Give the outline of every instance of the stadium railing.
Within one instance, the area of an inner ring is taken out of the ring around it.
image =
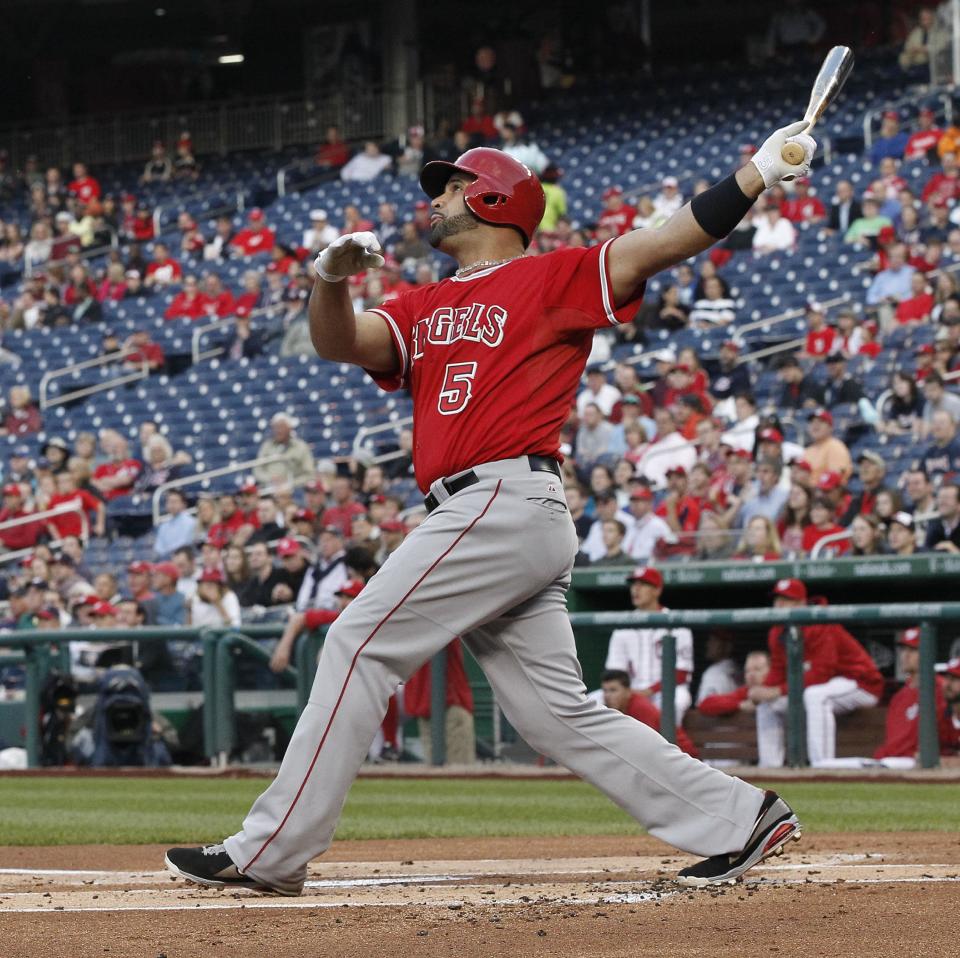
[[[152,504],[151,508],[154,527],[169,516],[165,513],[161,513],[161,504],[163,496],[167,491],[184,487],[239,472],[249,472],[260,466],[285,461],[287,456],[281,455],[257,458],[193,474],[170,480],[158,486],[152,495]],[[298,482],[293,486],[302,484]]]
[[[81,520],[81,541],[86,542],[89,537],[89,525],[86,513],[81,502],[77,501],[63,503],[50,509],[32,513],[16,518],[6,520],[0,523],[0,532],[21,526],[37,522],[43,523],[48,519],[72,513],[79,513]],[[0,554],[0,565],[19,560],[33,554],[35,548],[31,546],[23,549],[6,551]],[[56,549],[61,543],[60,538],[48,543],[51,548]]]
[[[802,626],[823,623],[900,625],[920,623],[919,720],[920,767],[933,768],[939,764],[935,699],[935,668],[937,629],[944,624],[960,621],[960,602],[819,606],[797,608],[691,609],[650,613],[633,611],[570,613],[573,628],[642,626],[667,629],[662,646],[662,693],[661,732],[673,742],[676,728],[674,704],[676,651],[674,629],[720,627],[733,630],[779,625],[786,626],[788,677],[787,764],[795,768],[805,765]],[[35,767],[39,761],[40,731],[40,689],[50,668],[69,670],[69,642],[128,642],[181,641],[202,643],[203,734],[205,754],[214,764],[226,761],[234,742],[235,655],[238,651],[267,662],[271,653],[255,640],[278,638],[283,628],[281,623],[218,628],[158,627],[102,630],[91,629],[27,630],[3,634],[2,646],[21,650],[26,673],[25,704],[26,746],[29,766]],[[305,707],[310,693],[323,633],[301,635],[294,651],[294,666],[285,673],[295,679],[298,713]],[[443,732],[446,697],[446,657],[443,651],[432,659],[432,715],[440,719],[431,723],[434,736],[433,763],[441,766],[446,759]],[[16,660],[5,654],[4,662]]]
[[[66,393],[50,396],[49,391],[50,384],[56,380],[82,370],[111,365],[120,362],[126,357],[139,351],[136,347],[128,346],[118,351],[45,372],[41,378],[39,386],[39,405],[42,410],[116,387],[117,386],[147,378],[151,372],[148,360],[144,356],[138,369],[129,369],[109,379]]]
[[[867,624],[904,625],[920,623],[919,722],[920,767],[933,768],[940,764],[935,707],[935,667],[937,628],[941,623],[960,621],[960,602],[857,605],[815,605],[798,608],[773,608],[718,610],[677,610],[657,612],[624,611],[570,613],[573,628],[598,626],[663,628],[667,630],[662,644],[661,733],[671,741],[675,741],[675,687],[676,645],[673,629],[698,627],[731,629],[781,625],[786,627],[787,642],[788,704],[786,729],[787,765],[798,768],[805,764],[805,746],[803,692],[803,647],[802,626],[816,624]]]

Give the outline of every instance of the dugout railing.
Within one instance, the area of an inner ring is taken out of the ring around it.
[[[661,732],[672,742],[676,734],[674,703],[676,651],[673,629],[727,628],[732,630],[785,625],[788,668],[787,763],[794,768],[805,765],[802,625],[830,623],[848,625],[921,626],[919,689],[919,765],[928,769],[940,764],[935,703],[935,665],[938,629],[947,623],[960,622],[960,602],[855,605],[817,605],[791,609],[753,608],[722,610],[694,609],[649,613],[634,611],[578,612],[569,614],[575,632],[633,626],[667,629],[662,646],[662,693]],[[0,666],[21,663],[25,669],[24,722],[28,766],[37,767],[40,753],[40,690],[51,668],[69,671],[69,642],[145,643],[178,641],[199,643],[202,661],[203,736],[205,756],[214,764],[225,763],[235,742],[236,661],[239,653],[266,663],[271,650],[257,640],[276,640],[283,630],[280,623],[219,628],[161,627],[102,630],[89,629],[25,630],[0,634],[0,646],[9,650],[0,655]],[[305,706],[309,697],[324,632],[301,634],[294,649],[294,665],[284,671],[295,683],[297,715]],[[432,661],[432,707],[433,765],[445,764],[444,716],[446,705],[446,656],[443,650]]]

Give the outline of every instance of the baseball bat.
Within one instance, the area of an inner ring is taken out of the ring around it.
[[[854,62],[853,52],[849,47],[835,46],[827,54],[815,79],[806,111],[803,118],[809,125],[804,132],[809,133],[828,107],[836,97],[844,84],[852,69]],[[792,165],[802,164],[804,157],[803,148],[797,143],[789,142],[782,147],[781,156],[784,161]]]

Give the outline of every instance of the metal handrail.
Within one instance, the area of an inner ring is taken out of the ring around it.
[[[214,330],[223,329],[236,323],[238,316],[222,317],[193,329],[191,339],[191,353],[193,365],[204,360],[215,357],[224,353],[224,349],[219,347],[200,353],[200,340],[203,335]],[[278,308],[278,304],[270,304],[251,311],[249,315],[251,319],[262,316],[269,315]]]
[[[152,218],[155,239],[159,239],[163,232],[163,215],[171,210],[175,210],[177,215],[183,210],[186,203],[202,202],[205,198],[216,197],[225,197],[229,191],[217,189],[203,193],[191,195],[174,204],[162,205],[155,207]],[[244,212],[247,191],[239,190],[234,194],[235,198],[233,205],[226,201],[222,206],[207,210],[204,215],[209,218],[217,216],[226,211]]]
[[[65,265],[72,261],[72,257],[55,260],[49,260],[38,261],[28,260],[25,251],[23,256],[24,266],[24,276],[29,278],[37,267],[41,267],[45,270]],[[82,259],[92,259],[120,246],[119,239],[116,232],[112,232],[110,245],[82,249],[75,255]]]
[[[47,394],[48,385],[54,380],[83,369],[112,364],[120,361],[126,356],[136,353],[138,349],[128,345],[115,352],[46,372],[41,379],[39,387],[39,404],[41,410],[121,385],[146,378],[150,375],[149,361],[144,357],[139,371],[122,374],[104,382],[50,398]]]
[[[352,446],[351,455],[355,460],[363,454],[363,443],[369,436],[384,432],[397,431],[413,423],[413,417],[409,416],[395,421],[379,424],[375,426],[363,426],[356,432]],[[372,462],[377,463],[400,457],[405,454],[401,449],[372,458]]]
[[[160,513],[160,505],[162,497],[168,490],[194,484],[210,479],[238,472],[249,471],[261,465],[287,460],[285,455],[276,455],[246,461],[193,474],[183,477],[170,480],[157,487],[152,496],[152,514],[154,527],[168,516]]]
[[[940,89],[934,87],[927,90],[922,96],[908,95],[892,102],[888,101],[881,106],[874,107],[865,111],[863,121],[863,131],[865,148],[868,149],[872,146],[873,140],[872,122],[877,116],[881,116],[883,112],[903,106],[915,105],[920,101],[934,99],[942,103],[945,120],[948,124],[952,123],[953,113],[953,107],[950,87],[944,87]]]
[[[848,540],[852,538],[852,531],[848,528],[823,537],[816,542],[810,553],[810,559],[817,559],[820,555],[824,548],[834,543]]]
[[[48,519],[75,512],[80,513],[81,523],[81,541],[86,542],[89,538],[89,522],[82,504],[79,500],[71,503],[63,503],[50,509],[7,520],[0,522],[0,531],[36,522],[44,522]],[[29,555],[34,551],[33,546],[22,549],[4,552],[0,556],[0,565],[16,561]],[[56,546],[63,540],[56,540],[49,545]]]

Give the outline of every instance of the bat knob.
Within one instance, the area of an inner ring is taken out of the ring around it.
[[[788,142],[783,147],[781,151],[781,157],[783,161],[791,165],[797,166],[803,163],[805,156],[803,148],[800,144],[793,142]]]

